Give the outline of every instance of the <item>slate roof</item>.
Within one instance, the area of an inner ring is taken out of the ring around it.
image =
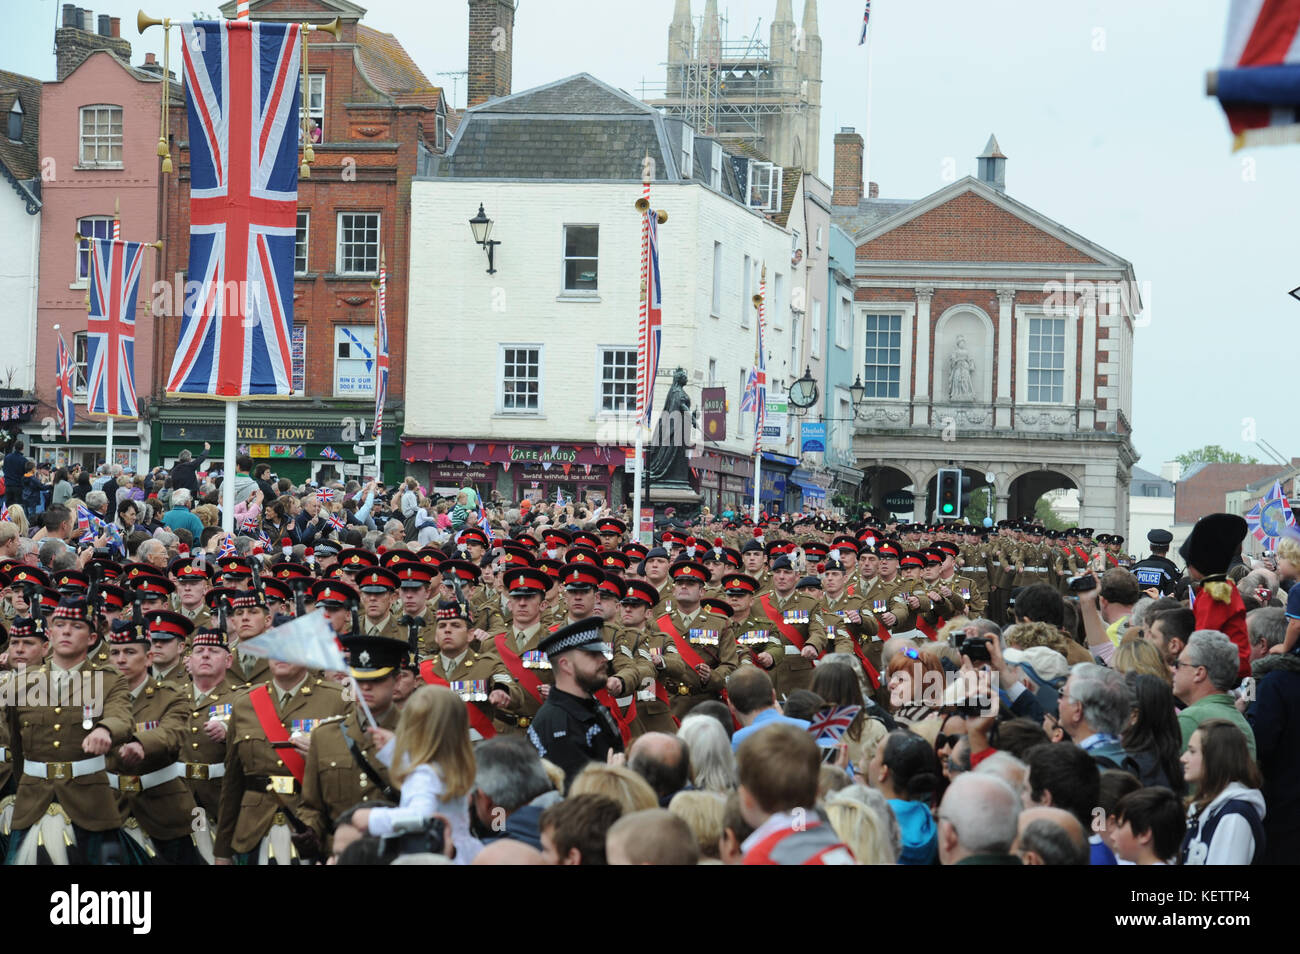
[[[880,199],[862,198],[856,206],[832,206],[832,221],[851,235],[855,235],[862,230],[874,226],[913,205],[916,200]]]
[[[435,110],[443,92],[441,88],[430,82],[394,35],[378,31],[359,23],[356,28],[358,65],[374,86],[400,103],[424,105]]]
[[[21,180],[36,177],[39,171],[39,120],[42,82],[34,78],[8,71],[0,70],[0,124],[0,160],[14,177]],[[23,134],[21,143],[8,140],[8,116],[15,99],[19,101],[23,114]]]

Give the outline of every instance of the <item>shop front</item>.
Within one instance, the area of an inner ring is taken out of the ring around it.
[[[403,438],[401,455],[409,472],[434,493],[451,496],[461,487],[471,486],[490,499],[493,490],[505,501],[574,501],[598,506],[607,503],[617,506],[623,502],[624,454],[622,448],[589,443],[541,444],[518,442],[449,442]]]
[[[789,499],[787,506],[793,510],[805,512],[825,508],[827,504],[827,491],[830,481],[827,475],[815,474],[803,468],[796,467],[792,472],[788,483]]]
[[[365,482],[376,474],[374,437],[371,428],[373,405],[366,409],[341,407],[328,410],[265,406],[253,408],[241,405],[237,429],[238,452],[270,465],[273,474],[297,483],[357,480]],[[211,410],[192,407],[160,409],[153,424],[155,456],[164,466],[170,466],[183,449],[198,457],[206,441],[212,445],[208,455],[214,468],[220,468],[224,452],[224,409],[214,402]],[[386,484],[393,486],[405,476],[405,467],[398,455],[401,414],[390,411],[386,416],[379,466]]]
[[[729,511],[746,512],[752,504],[752,499],[746,500],[745,489],[747,480],[752,485],[753,457],[743,457],[719,451],[705,449],[689,463],[693,474],[698,480],[698,490],[702,497],[701,503],[716,515]]]
[[[52,419],[30,421],[22,428],[28,456],[38,462],[57,468],[79,464],[84,469],[92,470],[106,461],[107,425],[105,421],[84,417],[84,409],[78,407],[78,416],[67,438]],[[148,425],[138,420],[118,420],[114,422],[113,461],[129,471],[147,471],[150,467],[150,433]]]

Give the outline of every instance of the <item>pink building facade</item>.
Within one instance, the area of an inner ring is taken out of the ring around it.
[[[56,32],[59,55],[59,80],[43,84],[40,148],[44,197],[37,312],[36,391],[39,407],[26,427],[30,455],[40,460],[92,464],[103,458],[105,420],[86,414],[87,250],[74,239],[76,233],[110,236],[116,203],[120,208],[121,234],[125,240],[151,242],[160,238],[159,205],[160,160],[157,155],[162,91],[160,75],[129,65],[130,47],[123,39],[67,27]],[[158,253],[147,249],[136,310],[135,367],[137,395],[148,396],[152,390],[154,324],[150,305],[159,262]],[[76,359],[76,422],[69,440],[53,428],[57,339],[61,333]],[[114,429],[115,460],[131,467],[148,466],[148,429],[139,421],[117,420]]]

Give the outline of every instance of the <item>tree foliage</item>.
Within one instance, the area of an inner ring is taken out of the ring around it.
[[[1182,466],[1184,470],[1196,463],[1202,463],[1256,464],[1260,462],[1253,456],[1249,456],[1233,451],[1228,451],[1219,445],[1205,445],[1205,446],[1184,452],[1175,458]]]

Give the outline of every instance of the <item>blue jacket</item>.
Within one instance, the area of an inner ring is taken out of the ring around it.
[[[935,863],[937,856],[937,827],[930,809],[925,803],[891,798],[889,804],[899,822],[902,846],[902,852],[898,862],[902,865],[930,865]]]
[[[1265,655],[1253,664],[1255,680],[1255,700],[1247,710],[1246,717],[1254,732],[1258,761],[1264,780],[1262,791],[1268,810],[1262,822],[1270,840],[1280,848],[1294,841],[1275,836],[1300,829],[1300,657],[1289,655]],[[1268,863],[1297,863],[1300,858],[1285,858],[1269,854]]]

